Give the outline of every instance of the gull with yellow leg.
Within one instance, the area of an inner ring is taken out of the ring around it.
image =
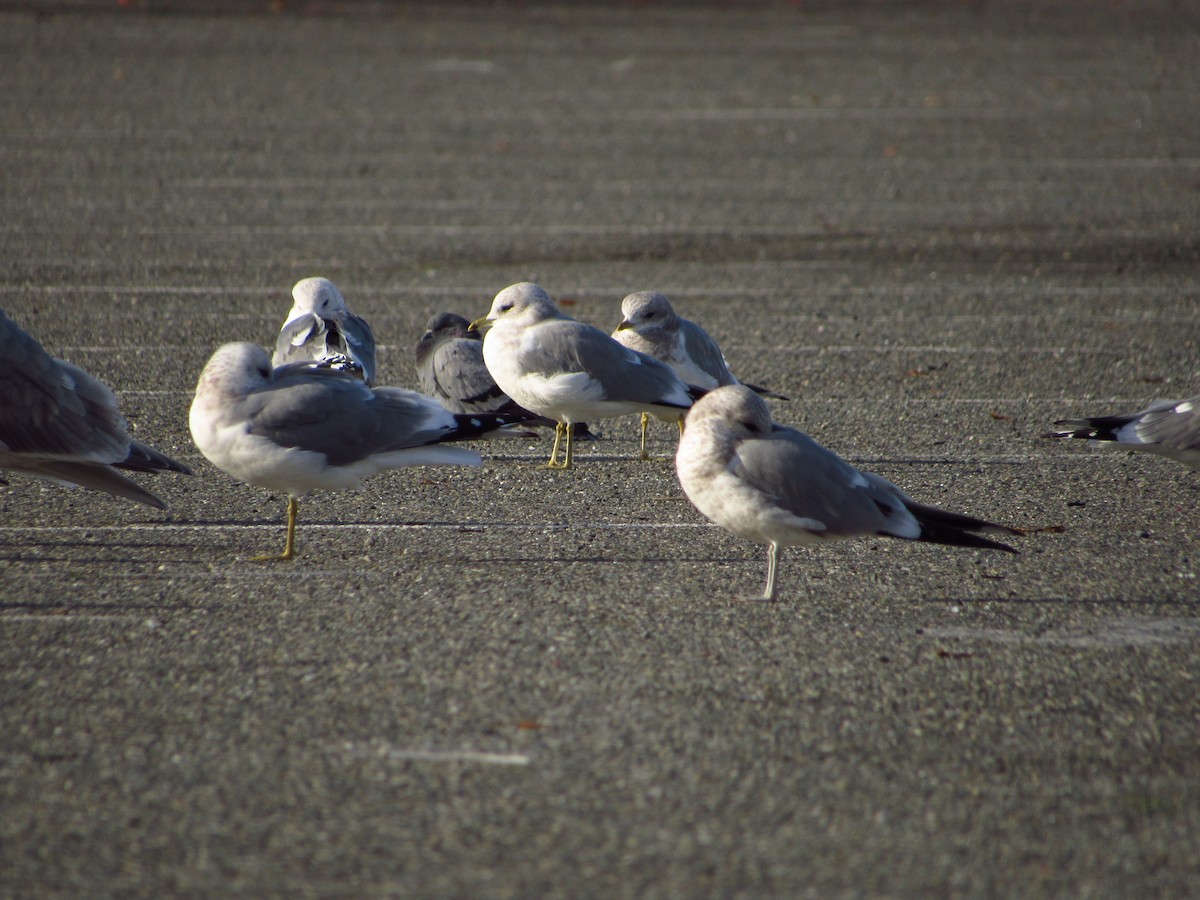
[[[573,428],[579,422],[644,413],[678,423],[703,391],[683,382],[665,362],[623,346],[598,328],[576,320],[560,310],[548,294],[535,283],[525,282],[509,286],[497,294],[487,316],[471,324],[471,329],[486,330],[483,350],[485,363],[501,390],[523,407],[557,422],[549,468],[567,469],[573,465]]]
[[[200,375],[189,417],[190,431],[199,450],[213,464],[239,481],[287,494],[287,537],[282,555],[257,557],[256,561],[291,560],[295,555],[295,536],[299,499],[310,491],[358,488],[364,479],[385,470],[416,465],[481,465],[481,455],[467,448],[446,446],[445,442],[488,438],[506,426],[529,419],[529,415],[453,414],[432,398],[399,387],[370,387],[358,376],[301,362],[273,368],[267,352],[252,343],[230,343],[217,349]],[[510,432],[509,436],[530,436],[524,432]]]

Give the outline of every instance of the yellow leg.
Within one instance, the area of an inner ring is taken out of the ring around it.
[[[569,422],[566,426],[566,441],[565,462],[562,468],[571,468],[573,465],[573,440],[574,424]]]
[[[685,417],[680,417],[677,422],[678,425],[679,435],[681,439],[684,434],[685,428]]]
[[[547,466],[549,468],[559,468],[557,461],[558,454],[565,427],[564,423],[560,422],[556,422],[554,443],[553,443],[551,456]]]
[[[548,467],[558,469],[567,469],[572,467],[573,461],[573,436],[574,424],[557,423],[555,445]],[[557,451],[560,439],[565,433],[565,444],[564,459],[562,463],[557,462]]]
[[[647,447],[647,440],[649,420],[649,415],[643,411],[640,420],[640,459],[649,459]]]
[[[294,497],[289,497],[287,508],[287,526],[285,546],[282,555],[268,555],[252,557],[251,561],[261,562],[282,561],[288,561],[293,559],[295,555],[295,531],[298,512],[298,499]]]

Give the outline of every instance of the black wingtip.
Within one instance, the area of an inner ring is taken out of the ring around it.
[[[768,388],[744,382],[741,383],[753,392],[761,396],[786,402],[790,402],[790,398]]]
[[[1109,416],[1085,419],[1058,420],[1055,424],[1063,429],[1045,433],[1043,437],[1052,438],[1076,438],[1103,441],[1118,441],[1117,432],[1131,421],[1131,416]]]
[[[921,525],[921,532],[917,540],[945,545],[997,550],[1017,554],[1018,550],[1008,545],[977,533],[983,531],[1020,536],[1020,531],[970,516],[910,502],[907,507]]]
[[[117,467],[133,471],[152,473],[170,471],[188,475],[194,475],[193,471],[187,466],[138,441],[132,441],[129,453],[125,460],[113,465]]]
[[[972,548],[997,550],[1014,554],[1019,554],[1018,550],[1002,542],[993,540],[978,534],[937,526],[930,527],[922,522],[922,534],[918,540],[946,545]]]
[[[538,437],[535,433],[516,430],[512,426],[537,424],[541,417],[527,411],[508,413],[454,414],[456,426],[454,430],[443,436],[440,440],[471,440],[496,436],[521,437]]]

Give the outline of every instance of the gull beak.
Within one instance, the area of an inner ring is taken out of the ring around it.
[[[623,319],[618,325],[616,330],[626,330],[632,328],[633,324],[629,321]]]
[[[470,323],[468,330],[474,332],[483,332],[490,328],[494,323],[490,321],[486,316]]]

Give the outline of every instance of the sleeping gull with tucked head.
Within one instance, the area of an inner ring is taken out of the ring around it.
[[[376,365],[375,339],[371,328],[365,320],[349,311],[345,299],[334,283],[324,277],[312,277],[297,282],[292,291],[294,302],[277,339],[272,363],[275,367],[300,361],[354,373],[371,385],[375,383]]]
[[[1167,457],[1200,471],[1200,395],[1184,400],[1157,400],[1141,411],[1129,414],[1062,420],[1054,423],[1066,429],[1047,433],[1046,437],[1081,438],[1105,443],[1109,446],[1146,452]]]
[[[74,365],[50,356],[38,341],[23,330],[0,309],[0,467],[49,480],[68,487],[81,486],[164,509],[164,501],[114,469],[148,472],[172,471],[192,474],[190,469],[131,437],[112,391],[105,384]]]
[[[427,396],[397,387],[370,388],[360,377],[300,362],[273,369],[265,350],[249,343],[232,343],[221,346],[209,360],[199,378],[189,417],[190,432],[201,453],[219,468],[240,481],[288,494],[286,543],[282,555],[258,557],[259,561],[293,559],[298,499],[311,490],[340,490],[359,487],[362,480],[386,469],[428,464],[481,465],[480,454],[466,448],[443,446],[443,442],[479,438],[525,417],[489,414],[455,415]]]
[[[667,363],[685,383],[709,390],[722,386],[742,383],[735,377],[715,340],[699,325],[678,315],[665,295],[654,290],[630,293],[621,301],[622,319],[612,335],[619,343]],[[771,390],[751,384],[745,384],[756,393],[774,399],[785,400],[789,399]],[[641,454],[646,457],[648,416],[644,413],[641,418]]]
[[[893,484],[879,476],[856,469],[800,431],[773,424],[766,403],[745,385],[724,386],[704,396],[691,410],[676,456],[677,476],[686,495],[703,515],[735,534],[768,545],[768,573],[764,594],[746,599],[775,600],[779,548],[853,537],[874,535],[943,544],[1017,552],[1006,545],[973,533],[980,531],[1018,533],[1003,526],[916,503]]]
[[[483,357],[482,337],[470,328],[470,323],[463,317],[447,311],[431,316],[415,350],[415,362],[419,385],[422,392],[436,399],[448,410],[459,413],[499,412],[506,413],[527,412],[501,390],[488,370]],[[531,419],[524,424],[554,426],[554,421],[544,418],[539,421],[530,414]]]
[[[668,421],[680,421],[702,390],[687,385],[663,362],[623,346],[599,329],[571,318],[560,310],[546,292],[536,284],[526,282],[509,286],[497,294],[487,317],[472,323],[472,328],[487,328],[483,349],[486,365],[501,389],[523,407],[558,422],[549,467],[568,468],[572,465],[572,439],[576,423],[645,412]],[[558,451],[565,435],[564,461],[558,462]]]

